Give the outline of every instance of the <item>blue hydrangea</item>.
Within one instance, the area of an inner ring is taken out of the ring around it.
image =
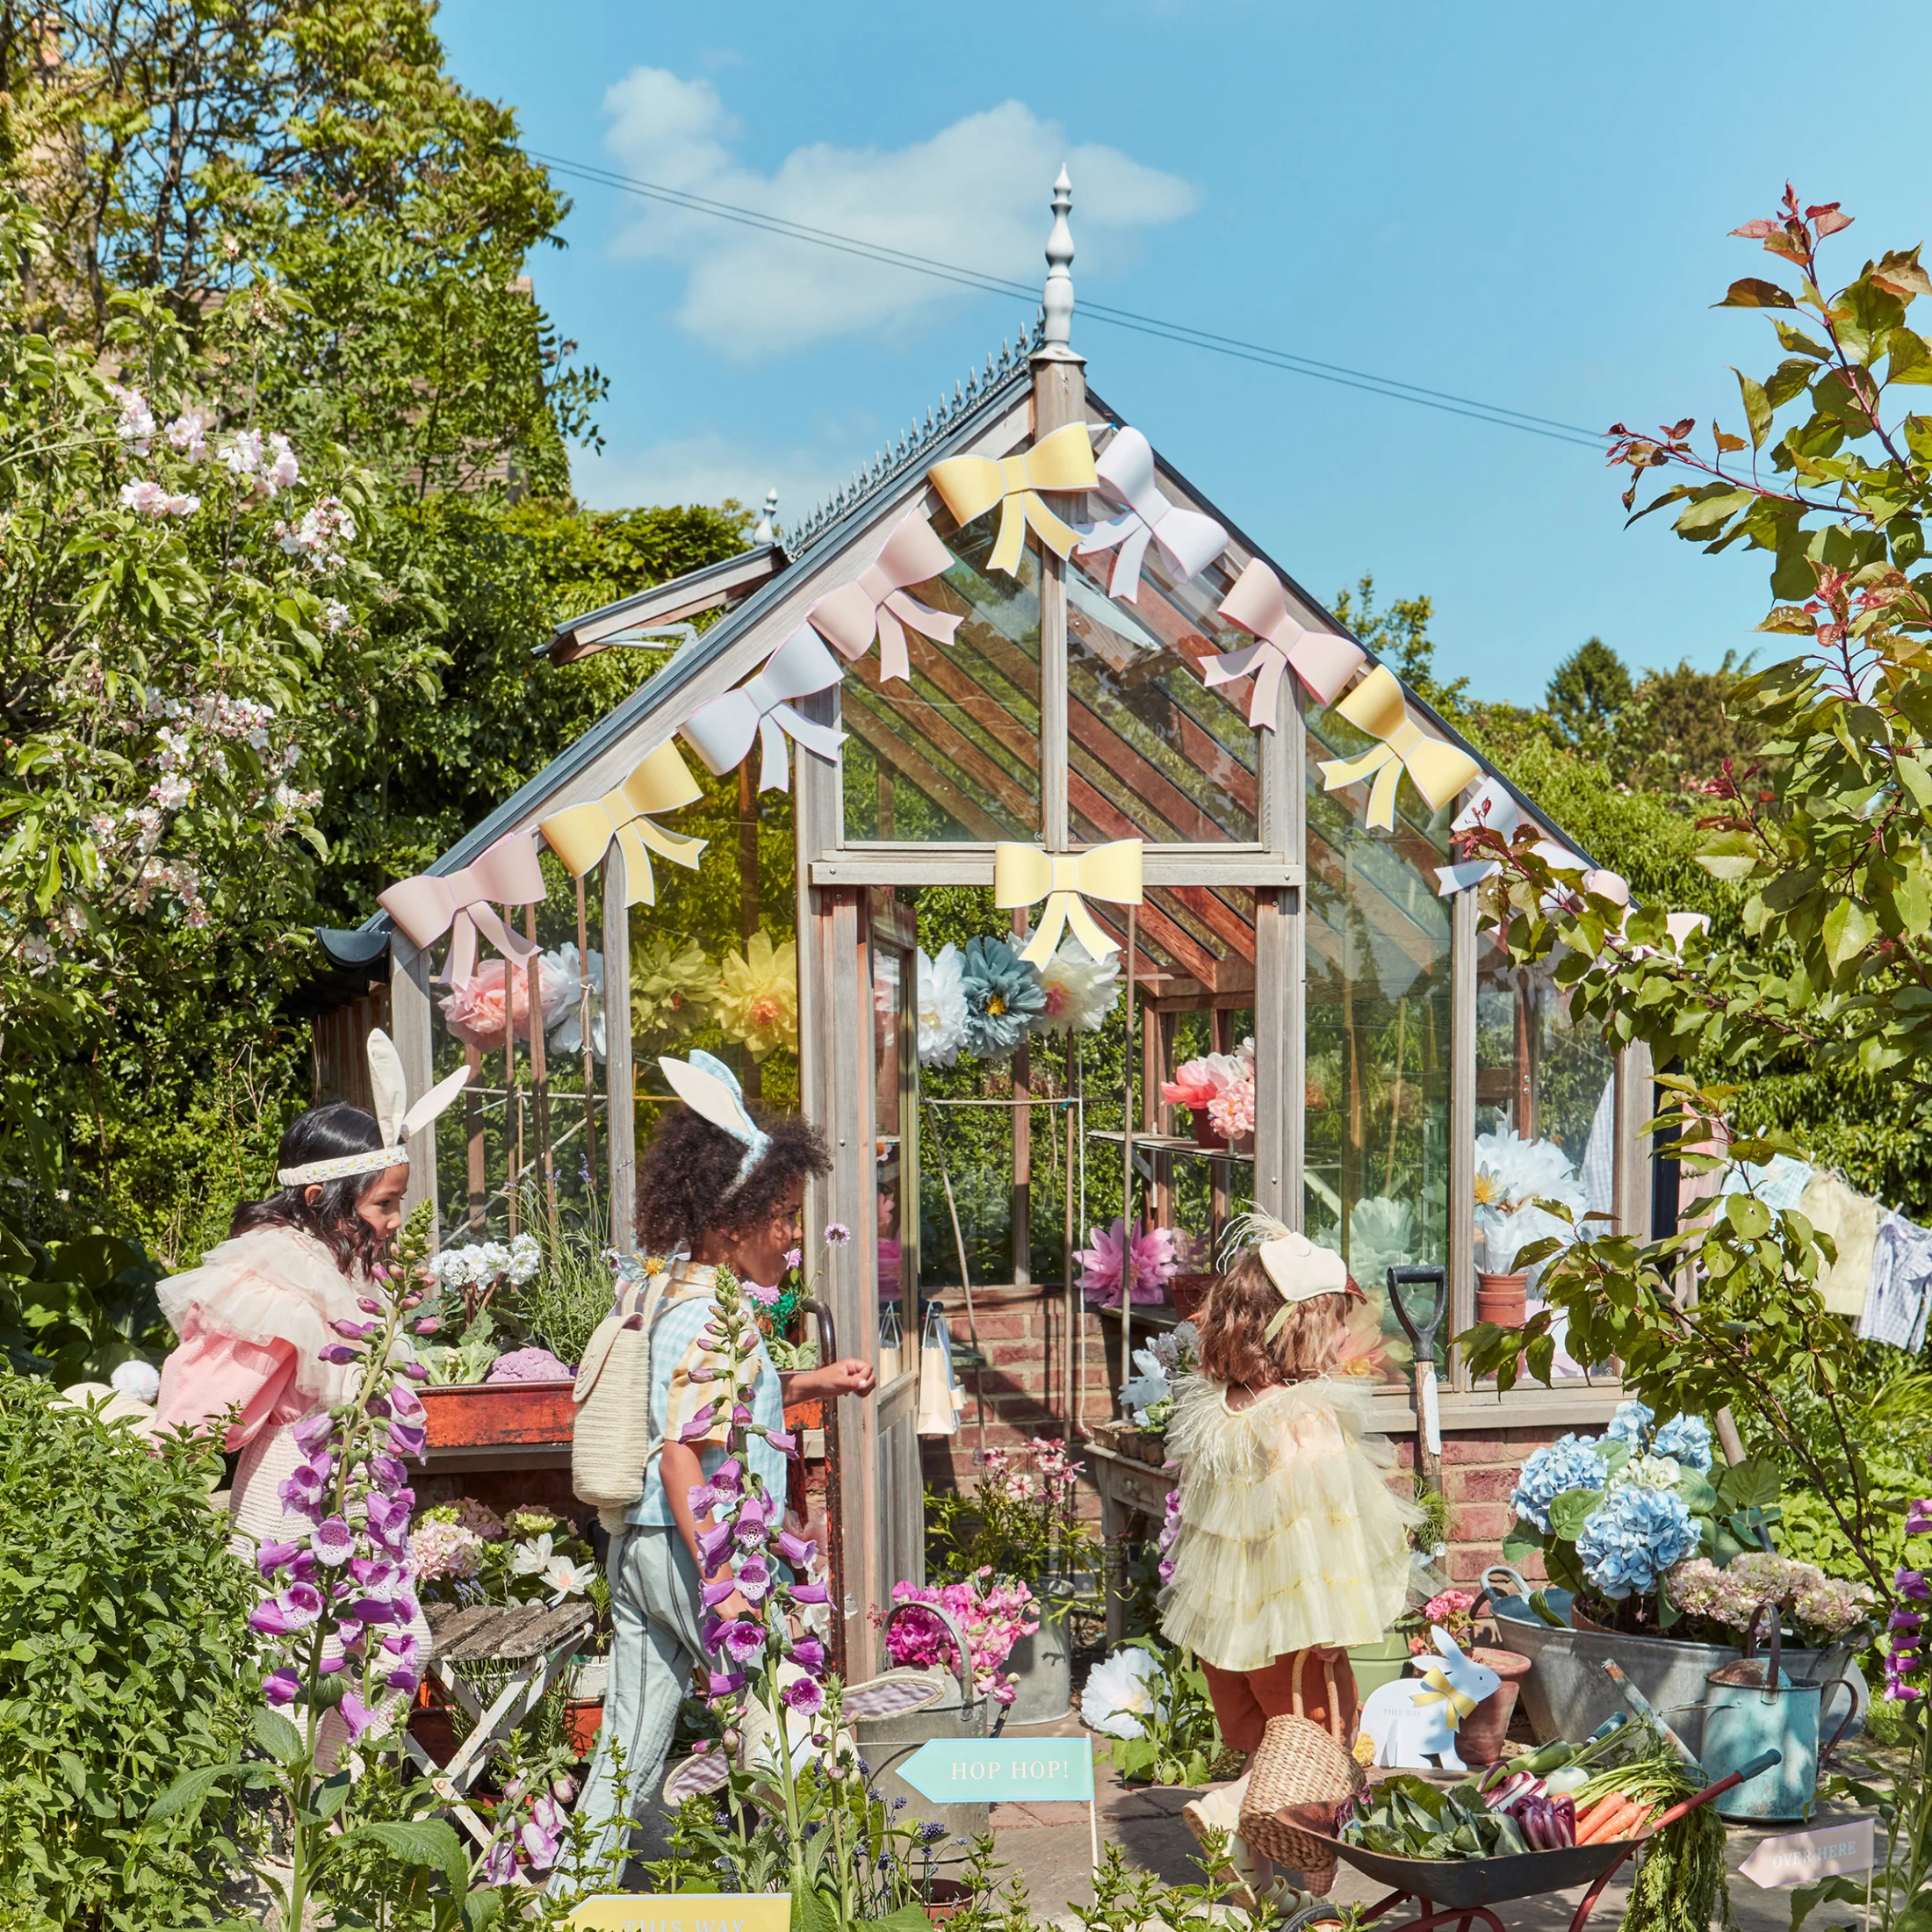
[[[1596,1438],[1568,1434],[1553,1444],[1535,1451],[1525,1462],[1510,1501],[1517,1518],[1532,1523],[1542,1533],[1550,1531],[1549,1507],[1555,1496],[1570,1489],[1595,1489],[1604,1486],[1608,1472]]]
[[[1615,1488],[1587,1521],[1576,1544],[1577,1556],[1591,1588],[1612,1602],[1654,1591],[1663,1573],[1698,1551],[1700,1534],[1683,1500],[1675,1493],[1632,1484]]]
[[[1680,1414],[1657,1429],[1651,1443],[1651,1453],[1672,1458],[1685,1467],[1706,1473],[1713,1467],[1712,1434],[1709,1424],[1700,1417]]]
[[[1632,1400],[1625,1402],[1618,1409],[1605,1432],[1608,1438],[1626,1443],[1633,1454],[1640,1453],[1648,1445],[1648,1439],[1654,1420],[1654,1412],[1640,1402]]]

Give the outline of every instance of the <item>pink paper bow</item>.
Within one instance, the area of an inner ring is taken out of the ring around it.
[[[1192,579],[1223,551],[1229,540],[1227,530],[1211,517],[1175,506],[1158,487],[1154,450],[1143,434],[1128,426],[1120,429],[1095,464],[1100,494],[1124,508],[1121,515],[1083,528],[1078,554],[1095,554],[1119,545],[1107,588],[1109,595],[1137,603],[1142,566],[1150,540],[1157,543],[1180,583]]]
[[[1204,681],[1212,688],[1252,674],[1256,681],[1247,717],[1251,726],[1277,727],[1283,667],[1292,666],[1305,685],[1325,704],[1332,704],[1357,668],[1366,662],[1366,654],[1350,640],[1331,631],[1308,630],[1289,613],[1283,588],[1272,570],[1258,559],[1250,562],[1220,607],[1220,615],[1261,640],[1254,645],[1212,659],[1203,669]]]
[[[856,660],[866,653],[876,633],[880,640],[880,681],[910,678],[905,625],[943,645],[950,645],[962,617],[930,609],[905,594],[907,587],[938,577],[954,560],[922,512],[914,512],[903,520],[887,538],[876,560],[856,581],[833,591],[811,608],[807,621],[847,659]]]
[[[446,875],[421,874],[392,884],[378,895],[378,902],[418,950],[426,950],[448,931],[452,940],[440,982],[461,987],[474,975],[479,932],[508,957],[521,963],[537,950],[536,943],[511,931],[500,918],[494,905],[531,905],[543,903],[547,891],[534,842],[528,833],[505,835],[467,867]]]
[[[795,709],[789,701],[837,684],[843,673],[809,624],[802,624],[771,656],[761,671],[745,684],[703,705],[680,729],[715,776],[733,769],[746,758],[755,738],[761,746],[761,789],[789,789],[787,736],[828,761],[836,760],[843,732],[810,721]]]

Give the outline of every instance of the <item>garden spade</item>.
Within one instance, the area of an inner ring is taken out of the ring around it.
[[[1435,1339],[1445,1316],[1447,1299],[1446,1270],[1439,1266],[1390,1268],[1388,1273],[1388,1293],[1395,1312],[1412,1346],[1415,1403],[1417,1417],[1417,1467],[1430,1489],[1438,1494],[1442,1491],[1440,1417],[1434,1358]],[[1412,1316],[1400,1292],[1404,1286],[1427,1284],[1434,1289],[1429,1319],[1420,1322]]]

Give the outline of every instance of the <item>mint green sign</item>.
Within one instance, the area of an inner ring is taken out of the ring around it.
[[[899,1775],[928,1799],[941,1803],[957,1803],[1060,1800],[1090,1801],[1094,1796],[1091,1741],[1049,1738],[1035,1741],[1011,1740],[929,1741],[899,1767]]]

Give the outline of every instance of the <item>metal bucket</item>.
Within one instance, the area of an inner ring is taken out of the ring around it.
[[[1514,1569],[1497,1564],[1483,1576],[1507,1577],[1515,1588],[1510,1595],[1492,1590],[1490,1601],[1495,1615],[1507,1622],[1505,1646],[1532,1657],[1533,1668],[1521,1686],[1519,1700],[1539,1742],[1581,1739],[1623,1707],[1601,1664],[1614,1661],[1699,1756],[1706,1676],[1714,1668],[1741,1658],[1742,1649],[1546,1625],[1530,1604],[1530,1585]],[[1869,1689],[1843,1645],[1824,1651],[1785,1651],[1784,1662],[1793,1674],[1825,1686],[1821,1720],[1826,1734],[1858,1735],[1869,1702]]]
[[[962,1631],[949,1613],[934,1604],[911,1603],[894,1605],[885,1619],[885,1628],[905,1611],[922,1611],[941,1620],[954,1642],[957,1661],[956,1681],[938,1701],[902,1715],[859,1720],[855,1727],[858,1748],[869,1770],[869,1784],[888,1805],[903,1797],[906,1804],[894,1815],[898,1822],[931,1822],[942,1826],[948,1837],[971,1840],[989,1830],[989,1806],[985,1803],[935,1804],[900,1777],[898,1768],[926,1741],[984,1738],[992,1734],[995,1706],[991,1699],[976,1695],[972,1683],[970,1651]]]

